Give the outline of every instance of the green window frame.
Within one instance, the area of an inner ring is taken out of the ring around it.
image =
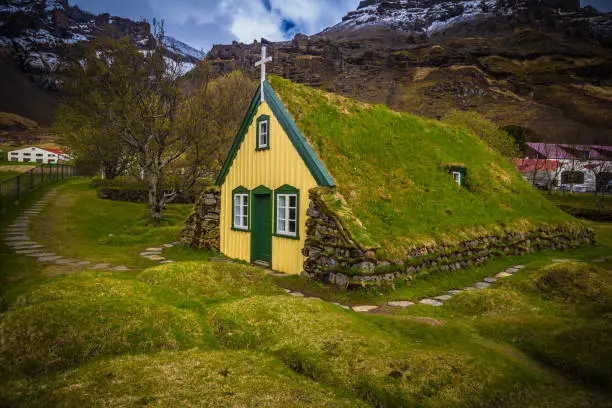
[[[257,118],[256,124],[256,150],[266,150],[270,148],[270,115],[262,115]]]
[[[250,191],[241,186],[232,191],[232,230],[247,232],[250,231],[250,209],[251,205],[250,200]]]
[[[300,240],[300,193],[299,189],[288,185],[284,185],[274,191],[274,226],[275,236],[284,238]]]

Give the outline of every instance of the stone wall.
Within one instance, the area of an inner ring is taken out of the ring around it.
[[[220,234],[219,229],[220,223],[221,201],[221,195],[220,190],[216,187],[209,187],[202,192],[194,207],[194,210],[187,221],[181,233],[181,243],[185,245],[207,250],[212,251],[218,251],[220,248]]]
[[[489,235],[462,242],[451,246],[443,245],[418,248],[410,251],[404,260],[381,260],[377,258],[375,249],[362,248],[351,237],[338,218],[327,208],[320,198],[316,189],[310,191],[311,204],[307,211],[308,215],[305,246],[303,252],[306,259],[302,276],[347,288],[371,285],[391,284],[398,280],[409,280],[418,274],[458,270],[481,264],[492,258],[499,256],[517,255],[547,249],[567,249],[595,242],[594,232],[587,228],[576,226],[541,227],[526,233],[509,232],[502,235]]]

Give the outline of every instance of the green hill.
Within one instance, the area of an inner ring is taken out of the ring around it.
[[[339,213],[351,233],[365,246],[380,247],[382,252],[393,257],[401,257],[408,249],[434,243],[454,243],[475,237],[503,231],[528,231],[540,226],[568,222],[572,219],[560,211],[525,182],[509,161],[488,147],[476,136],[463,129],[432,120],[390,110],[384,106],[367,104],[324,92],[277,77],[271,77],[269,81],[337,183],[336,191],[324,195],[325,202]],[[447,170],[452,164],[467,168],[467,188],[457,185]]]

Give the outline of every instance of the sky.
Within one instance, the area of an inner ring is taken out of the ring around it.
[[[167,34],[180,40],[197,49],[207,51],[215,44],[227,44],[235,40],[247,43],[264,38],[273,41],[279,41],[293,38],[296,33],[313,34],[339,22],[346,13],[357,8],[360,0],[70,0],[71,5],[77,5],[82,9],[98,14],[107,12],[113,15],[138,20],[146,19],[150,21],[154,18],[164,20]]]
[[[99,14],[104,12],[138,21],[144,19],[151,21],[154,18],[165,21],[167,35],[172,36],[197,49],[209,51],[213,44],[228,44],[235,40],[242,42],[249,43],[256,39],[265,38],[272,41],[279,41],[292,38],[297,33],[314,34],[341,21],[342,17],[358,6],[360,0],[70,0],[71,5],[75,4],[85,10]],[[582,0],[583,5],[589,4],[603,11],[612,11],[612,0]]]

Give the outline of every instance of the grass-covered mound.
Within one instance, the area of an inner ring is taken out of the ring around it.
[[[169,264],[148,269],[139,275],[140,279],[159,291],[164,292],[172,298],[190,302],[203,303],[261,295],[271,295],[285,293],[282,289],[272,283],[269,273],[261,269],[243,265],[227,263],[190,262]]]
[[[32,407],[51,406],[74,407],[140,407],[144,406],[167,407],[251,407],[273,408],[298,407],[366,407],[364,403],[353,397],[344,396],[292,371],[280,362],[262,353],[209,351],[190,350],[178,352],[166,352],[150,355],[127,356],[104,360],[63,374],[41,379],[33,383],[13,383],[5,396],[13,407]]]
[[[451,243],[506,229],[521,231],[533,229],[536,225],[557,223],[569,220],[568,216],[557,209],[525,182],[509,161],[488,147],[476,136],[460,128],[408,114],[394,112],[383,106],[369,105],[323,92],[276,77],[271,77],[269,81],[337,183],[337,191],[343,199],[331,196],[327,197],[331,207],[338,211],[353,235],[365,246],[381,246],[384,252],[394,257],[404,257],[406,249],[435,241]],[[467,170],[467,188],[459,187],[447,170],[450,165],[464,166]],[[360,222],[353,220],[350,214],[354,215]],[[341,209],[344,200],[347,208]]]
[[[581,381],[609,387],[612,383],[612,272],[586,263],[573,262],[561,264],[553,264],[530,272],[525,276],[517,276],[496,285],[501,289],[460,293],[444,305],[450,313],[458,313],[457,319],[471,318],[479,330],[488,337],[511,342],[515,346],[537,360]]]
[[[101,356],[126,353],[147,352],[166,349],[180,349],[214,345],[214,340],[202,319],[197,314],[160,303],[148,296],[149,287],[140,281],[124,279],[112,279],[92,274],[80,274],[61,278],[56,278],[36,287],[29,293],[20,297],[2,317],[0,321],[0,375],[39,374],[74,366]]]
[[[321,301],[278,296],[274,297],[255,297],[217,305],[211,310],[210,317],[217,339],[222,346],[234,349],[266,350],[279,358],[296,371],[323,383],[350,391],[376,406],[454,406],[476,404],[493,404],[501,398],[510,399],[520,388],[526,393],[531,392],[537,374],[528,368],[518,365],[506,356],[488,348],[467,332],[452,327],[432,326],[422,322],[400,319],[373,321]]]

